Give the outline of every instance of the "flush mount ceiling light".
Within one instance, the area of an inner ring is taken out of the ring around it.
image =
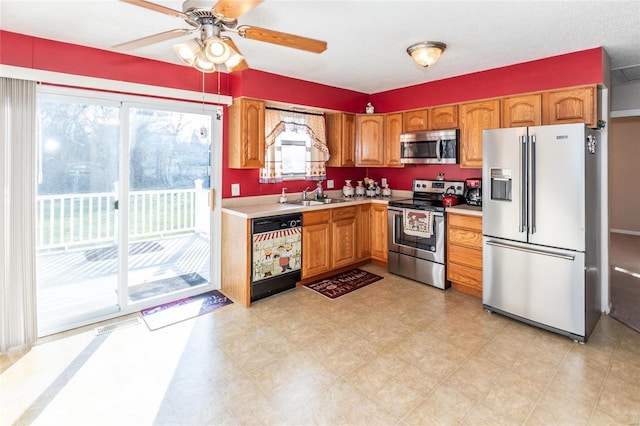
[[[416,64],[425,68],[434,65],[439,59],[441,54],[446,48],[446,44],[439,42],[426,41],[417,43],[407,48],[407,52],[412,58]]]

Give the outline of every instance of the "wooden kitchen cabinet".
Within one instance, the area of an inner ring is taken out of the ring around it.
[[[344,113],[327,114],[327,143],[329,150],[330,158],[326,165],[332,167],[353,167],[356,165],[355,158],[355,115]]]
[[[252,248],[251,227],[251,221],[241,217],[223,212],[222,215],[221,238],[221,289],[223,293],[246,308],[250,306],[250,287],[252,270],[251,259]]]
[[[384,166],[384,114],[365,114],[356,116],[356,166],[364,167],[369,166]]]
[[[448,228],[447,233],[447,278],[455,289],[482,298],[482,217],[453,213],[447,213]]]
[[[347,266],[357,261],[357,234],[356,219],[357,211],[355,206],[350,207],[331,209],[331,236],[332,244],[331,263],[332,269]]]
[[[372,237],[371,218],[371,204],[361,204],[356,206],[357,210],[356,217],[356,223],[357,229],[356,234],[357,238],[356,245],[356,255],[357,261],[367,260],[371,258],[371,241]]]
[[[264,166],[265,146],[265,105],[264,101],[245,98],[236,98],[229,108],[229,131],[228,164],[230,168],[260,168]]]
[[[433,107],[428,109],[428,130],[441,130],[457,128],[459,124],[458,115],[458,105],[448,105],[444,106]]]
[[[555,124],[586,123],[587,127],[593,128],[597,128],[597,94],[595,85],[583,87],[543,92],[542,95],[542,124],[546,125]]]
[[[459,108],[460,114],[460,167],[465,168],[482,168],[482,146],[483,130],[496,128],[500,128],[500,99],[490,100],[461,104]]]
[[[423,131],[428,130],[428,109],[421,109],[408,111],[403,112],[402,121],[402,128],[404,132],[408,132]]]
[[[377,261],[382,264],[386,265],[388,262],[388,247],[387,234],[388,236],[387,224],[388,220],[387,215],[387,207],[385,204],[373,203],[371,205],[371,256],[372,260]]]
[[[518,127],[535,126],[541,125],[542,121],[542,98],[541,94],[531,94],[529,95],[507,97],[501,99],[501,127],[504,128]]]
[[[331,209],[325,209],[303,213],[302,244],[302,270],[301,274],[303,279],[329,271],[331,268]]]
[[[405,166],[401,162],[401,150],[400,139],[403,129],[403,113],[395,113],[393,114],[386,114],[385,117],[383,133],[384,133],[384,159],[386,167],[401,167]]]

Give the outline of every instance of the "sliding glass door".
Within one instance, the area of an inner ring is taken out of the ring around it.
[[[130,302],[137,302],[209,283],[210,279],[210,196],[210,154],[211,116],[147,108],[130,108],[129,113],[129,193],[127,210],[128,214],[128,297]]]
[[[115,207],[115,188],[118,182],[120,150],[120,104],[111,102],[100,102],[56,96],[38,96],[38,181],[36,202],[37,268],[37,287],[39,334],[63,328],[65,324],[79,322],[119,312],[118,296],[117,233],[118,222]]]
[[[212,114],[169,105],[160,107],[134,103],[59,94],[39,93],[39,122],[38,185],[36,202],[38,307],[39,334],[43,335],[141,309],[211,288],[211,198],[213,183],[211,178]]]

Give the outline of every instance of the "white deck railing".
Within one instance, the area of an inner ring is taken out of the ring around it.
[[[39,250],[93,245],[116,242],[117,232],[117,212],[114,207],[116,196],[114,192],[106,193],[66,194],[40,196],[36,197],[37,246]],[[196,210],[202,206],[196,206],[196,189],[181,189],[177,190],[135,191],[129,193],[129,239],[138,239],[190,232],[194,232],[196,228]]]

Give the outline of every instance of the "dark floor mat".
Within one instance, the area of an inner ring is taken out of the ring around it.
[[[103,248],[86,250],[84,253],[85,258],[89,261],[98,261],[103,260],[116,259],[118,254],[118,246],[112,246]],[[146,242],[140,242],[129,244],[129,255],[133,255],[158,251],[163,250],[164,247],[155,241],[148,241]]]

